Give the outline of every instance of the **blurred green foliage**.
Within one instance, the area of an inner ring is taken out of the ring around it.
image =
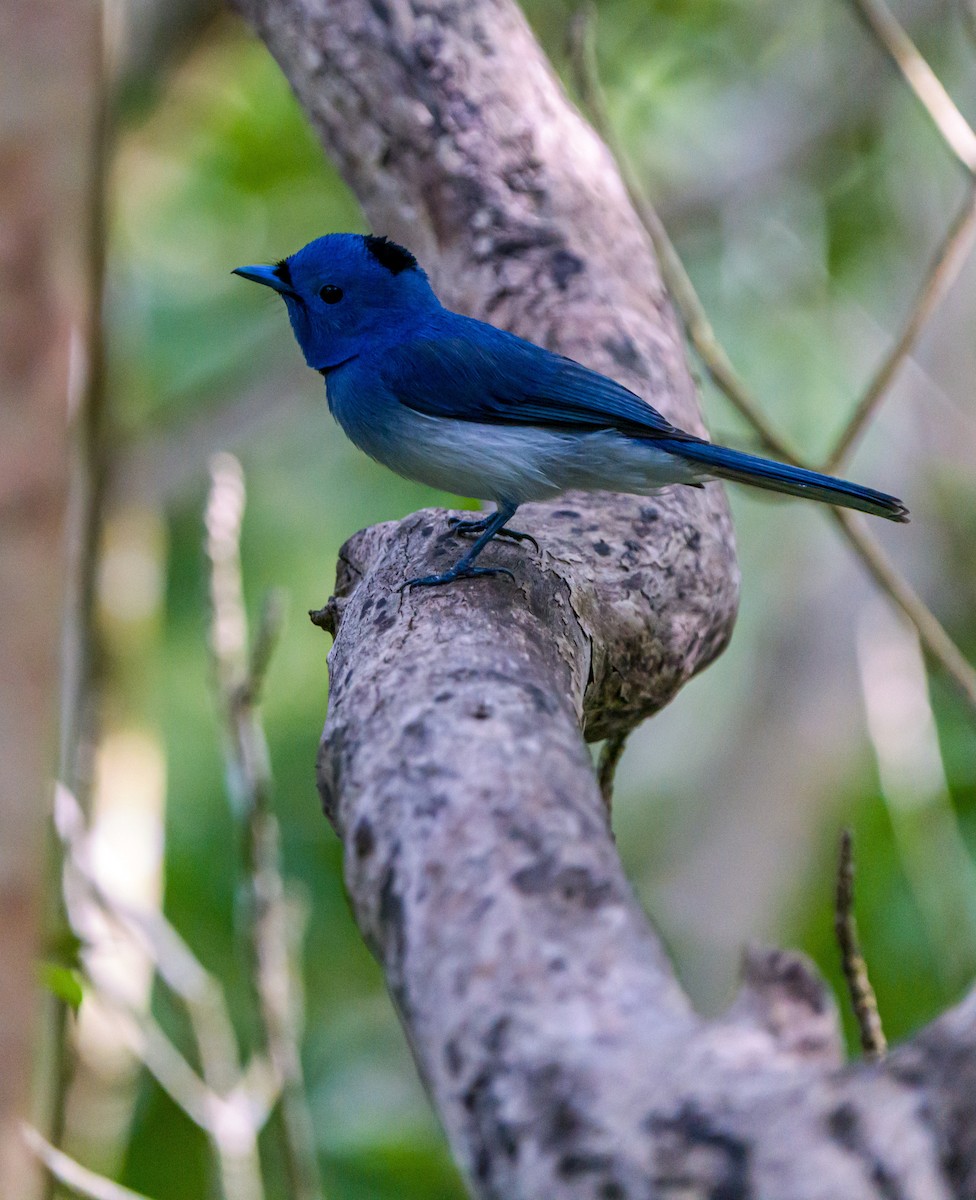
[[[300,367],[281,305],[228,274],[239,263],[275,259],[325,231],[365,228],[353,198],[323,157],[275,63],[239,24],[218,19],[152,89],[133,89],[121,113],[113,174],[108,322],[112,404],[122,442],[122,478],[112,522],[134,513],[155,524],[160,583],[153,603],[134,617],[106,584],[99,613],[108,654],[108,726],[151,730],[165,749],[165,905],[167,914],[226,988],[244,1045],[255,1036],[237,917],[241,832],[227,801],[206,648],[207,606],[202,520],[208,454],[226,447],[241,456],[250,492],[242,550],[251,612],[271,585],[288,589],[289,622],[268,676],[264,706],[289,883],[307,904],[305,1068],[329,1200],[446,1199],[463,1195],[373,962],[354,928],[342,887],[340,845],[321,816],[312,767],[327,700],[326,639],[304,616],[329,596],[339,544],[358,528],[428,504],[457,503],[387,474],[346,445],[327,416],[320,380]],[[723,340],[782,428],[814,454],[825,451],[896,324],[961,192],[958,172],[906,92],[840,0],[798,6],[763,0],[607,0],[599,5],[599,52],[612,115],[639,171],[658,201]],[[803,946],[838,985],[832,930],[833,862],[840,823],[854,825],[861,929],[888,1034],[897,1039],[953,1000],[963,978],[942,968],[954,930],[932,931],[904,864],[905,849],[880,786],[862,707],[854,634],[871,592],[818,512],[734,496],[745,584],[739,630],[729,654],[635,740],[622,769],[616,820],[624,858],[698,1002],[712,1010],[729,997],[739,943],[752,936]],[[961,446],[976,446],[972,415],[953,399],[974,363],[958,331],[973,314],[972,272],[856,458],[856,473],[908,498],[918,521],[887,543],[971,654],[976,650],[975,489]],[[155,1085],[144,1078],[115,1156],[121,1181],[160,1200],[213,1195],[213,1170],[202,1135]],[[971,717],[939,681],[930,689],[948,791],[935,801],[971,852],[976,842],[976,776]],[[927,27],[923,45],[964,102],[972,51],[948,17]],[[533,0],[527,12],[558,65],[564,66],[568,4]],[[748,445],[752,437],[721,398],[704,388],[713,433]],[[155,998],[160,1020],[182,1044],[186,1033],[164,994]],[[125,461],[174,465],[126,475]]]

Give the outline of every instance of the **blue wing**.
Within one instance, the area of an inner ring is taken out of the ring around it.
[[[389,348],[384,354],[383,379],[402,404],[426,415],[490,424],[532,424],[564,429],[614,429],[634,437],[699,440],[671,425],[659,412],[635,394],[606,376],[491,326],[464,318],[464,331],[416,339]]]
[[[525,424],[572,431],[612,429],[630,437],[654,441],[658,447],[701,467],[701,478],[716,477],[864,511],[896,521],[908,520],[907,508],[895,497],[853,483],[711,444],[671,425],[660,413],[622,385],[569,359],[543,349],[492,326],[453,314],[451,328],[385,348],[381,372],[388,388],[401,404],[426,415],[487,424]]]

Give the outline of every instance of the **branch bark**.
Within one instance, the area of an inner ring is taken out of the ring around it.
[[[681,1196],[819,1198],[972,1196],[976,1187],[976,1000],[971,1000],[878,1066],[843,1069],[834,1005],[813,969],[797,955],[756,951],[746,958],[744,989],[723,1019],[706,1023],[694,1013],[622,872],[584,739],[619,735],[656,710],[724,648],[734,619],[738,578],[723,492],[713,485],[646,498],[570,496],[520,511],[520,523],[540,540],[541,556],[501,544],[490,552],[517,574],[429,593],[399,592],[404,577],[438,569],[456,548],[442,512],[428,511],[357,534],[342,551],[335,596],[315,619],[332,631],[330,708],[317,767],[325,811],[344,840],[347,883],[358,922],[380,960],[425,1082],[475,1196],[517,1198]],[[445,300],[612,374],[686,427],[702,428],[679,334],[652,252],[607,151],[567,101],[516,7],[507,0],[332,0],[236,0],[282,65],[326,146],[361,200],[374,229],[402,240],[419,254]]]

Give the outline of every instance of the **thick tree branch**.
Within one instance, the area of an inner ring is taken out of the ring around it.
[[[522,524],[540,540],[540,556],[501,544],[489,553],[517,574],[429,592],[400,591],[403,578],[438,568],[456,548],[442,513],[428,511],[359,533],[343,550],[335,596],[314,619],[334,632],[329,713],[317,768],[325,809],[345,842],[347,882],[357,919],[383,966],[423,1077],[475,1195],[508,1200],[656,1196],[815,1198],[962,1197],[972,1182],[975,1090],[956,1081],[976,1071],[976,1020],[965,1005],[880,1066],[842,1071],[836,1013],[816,973],[798,955],[752,952],[742,993],[723,1020],[707,1023],[694,1014],[623,875],[584,740],[618,735],[661,706],[726,644],[735,611],[736,575],[729,522],[719,488],[673,490],[651,500],[601,495],[526,507]],[[517,9],[507,0],[333,0],[237,0],[273,51],[377,231],[397,236],[420,254],[445,300],[608,371],[686,426],[700,427],[693,384],[651,249],[607,151],[567,102]]]

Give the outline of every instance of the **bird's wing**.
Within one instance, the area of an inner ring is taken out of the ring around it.
[[[673,426],[652,406],[615,381],[573,361],[492,327],[471,322],[475,331],[413,339],[386,350],[382,376],[402,404],[426,415],[491,424],[532,424],[564,429],[615,429],[630,436],[698,440]]]

